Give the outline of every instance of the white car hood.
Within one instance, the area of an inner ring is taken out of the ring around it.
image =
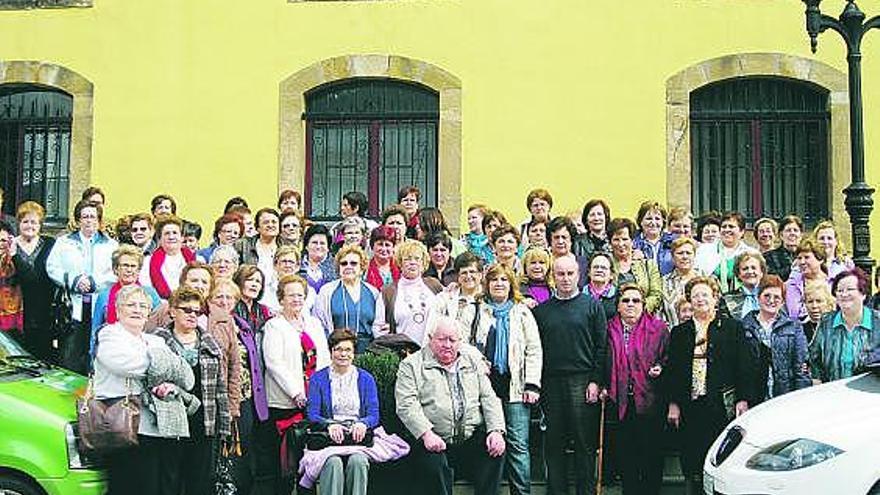
[[[743,441],[760,448],[767,447],[778,442],[800,438],[806,438],[822,442],[847,451],[868,443],[876,445],[880,437],[880,429],[877,425],[880,417],[880,374],[866,374],[851,378],[840,380],[790,393],[759,405],[731,423],[742,427],[746,433]]]

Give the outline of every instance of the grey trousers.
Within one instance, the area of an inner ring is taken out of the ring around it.
[[[346,457],[344,461],[340,456],[332,456],[327,459],[320,473],[318,489],[320,495],[367,495],[369,461],[366,456],[360,453],[356,453]]]

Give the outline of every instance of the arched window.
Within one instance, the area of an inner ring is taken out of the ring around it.
[[[415,185],[422,190],[421,206],[437,206],[437,149],[439,114],[439,97],[438,92],[417,84],[389,79],[364,78],[345,80],[324,85],[306,93],[306,163],[305,206],[307,214],[319,220],[331,220],[339,217],[339,208],[342,196],[349,191],[362,191],[369,199],[371,215],[376,216],[385,206],[397,202],[397,192],[402,186]]]
[[[828,165],[828,132],[829,122],[828,91],[810,83],[782,78],[764,77],[746,77],[725,80],[699,88],[690,94],[692,204],[695,212],[713,210],[742,212],[750,223],[761,217],[781,217],[787,214],[797,214],[809,223],[829,216]]]
[[[15,84],[0,85],[0,161],[2,186],[5,192],[4,211],[13,214],[16,205],[25,200],[35,200],[46,208],[46,221],[52,223],[65,223],[68,215],[69,175],[73,99],[70,95],[58,90],[35,85]]]

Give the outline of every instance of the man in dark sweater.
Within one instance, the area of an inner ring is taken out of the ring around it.
[[[798,216],[790,215],[783,218],[779,225],[782,242],[780,246],[763,254],[767,265],[767,274],[772,274],[777,275],[785,282],[789,277],[795,257],[795,252],[803,236],[804,223]]]
[[[575,468],[578,494],[595,493],[595,454],[598,430],[598,404],[600,389],[606,385],[607,332],[603,308],[590,297],[581,293],[577,284],[579,275],[578,264],[572,255],[558,257],[552,266],[557,289],[553,297],[533,310],[539,328],[544,355],[543,366],[543,395],[548,426],[545,453],[548,470],[548,495],[567,494],[567,466],[563,454],[568,437],[573,438],[575,450]]]

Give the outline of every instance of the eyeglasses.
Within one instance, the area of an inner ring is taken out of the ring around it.
[[[638,298],[621,298],[621,303],[626,304],[638,304],[642,303],[642,299]]]
[[[131,227],[130,230],[132,232],[145,232],[149,231],[149,227]]]
[[[140,265],[131,263],[121,263],[117,266],[121,269],[136,270],[140,269]]]
[[[349,260],[344,260],[339,262],[339,266],[344,267],[353,266],[357,266],[360,264],[359,261]]]
[[[182,306],[177,306],[176,309],[181,311],[188,315],[200,315],[203,313],[202,312],[201,308],[188,307]]]
[[[145,303],[126,303],[122,306],[130,310],[139,309],[139,310],[148,311],[151,309],[150,305]]]
[[[762,298],[768,301],[780,301],[783,299],[782,296],[774,294],[765,293],[761,295]]]

